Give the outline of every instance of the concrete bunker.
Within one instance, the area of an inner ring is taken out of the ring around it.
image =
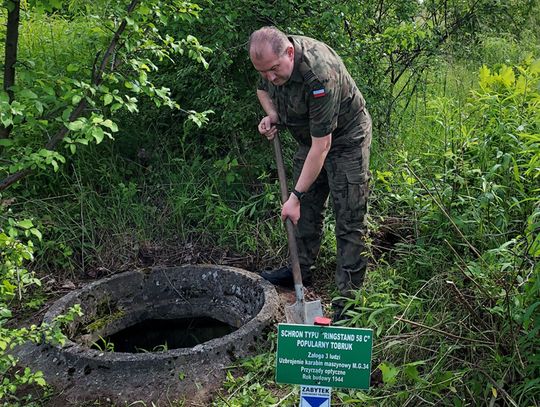
[[[151,401],[183,399],[204,401],[215,389],[219,388],[225,376],[226,368],[238,358],[254,353],[257,340],[265,340],[265,332],[276,319],[279,306],[278,296],[273,286],[255,274],[233,267],[207,265],[157,268],[122,273],[90,284],[65,296],[52,305],[44,318],[44,322],[51,322],[55,317],[64,313],[74,304],[80,304],[85,315],[64,328],[69,339],[63,347],[46,345],[26,345],[17,351],[22,363],[43,371],[48,382],[60,389],[68,402],[75,404],[83,400],[108,399],[121,402],[138,400]],[[94,346],[102,340],[125,329],[148,320],[171,320],[187,318],[211,318],[232,327],[225,334],[190,347],[180,347],[175,349],[147,350],[139,353],[107,351],[106,347]]]

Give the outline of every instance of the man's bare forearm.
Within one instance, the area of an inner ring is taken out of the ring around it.
[[[307,155],[300,175],[295,187],[296,190],[300,192],[306,192],[317,178],[320,173],[329,150],[331,146],[331,134],[324,137],[318,138],[312,138],[312,145]]]
[[[266,114],[271,118],[273,123],[277,123],[279,119],[278,114],[273,102],[269,96],[268,92],[261,90],[257,90],[257,96],[262,107]]]

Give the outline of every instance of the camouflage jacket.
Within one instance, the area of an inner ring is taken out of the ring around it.
[[[289,40],[293,43],[295,49],[294,66],[290,79],[283,86],[276,86],[263,78],[259,84],[258,89],[268,92],[277,110],[281,124],[286,126],[299,143],[310,146],[312,137],[322,137],[332,133],[332,148],[350,145],[356,146],[362,143],[364,136],[362,129],[362,120],[367,120],[367,116],[363,113],[365,106],[365,101],[352,78],[346,69],[340,57],[327,45],[311,38],[300,36],[289,36]]]

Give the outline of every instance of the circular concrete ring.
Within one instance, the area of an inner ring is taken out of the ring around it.
[[[277,319],[279,300],[274,287],[256,274],[232,267],[208,265],[148,269],[122,273],[90,284],[65,296],[52,305],[43,320],[48,324],[57,316],[65,313],[73,305],[80,304],[84,315],[65,329],[69,339],[63,346],[41,346],[28,357],[29,364],[44,371],[47,380],[79,400],[95,399],[96,394],[118,401],[146,400],[151,401],[161,400],[166,394],[167,399],[183,398],[190,399],[202,389],[207,393],[220,386],[225,374],[225,368],[238,358],[254,353],[256,340],[265,340],[264,332]],[[230,334],[204,342],[192,348],[173,349],[163,352],[132,353],[108,352],[89,348],[93,342],[148,319],[168,319],[204,316],[214,318],[239,328]]]

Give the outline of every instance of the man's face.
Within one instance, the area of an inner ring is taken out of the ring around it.
[[[294,65],[294,48],[291,43],[281,55],[275,54],[269,45],[266,44],[258,49],[260,58],[257,58],[254,52],[250,53],[251,60],[255,68],[263,77],[271,82],[276,86],[280,86],[286,83],[290,77],[292,73]]]

